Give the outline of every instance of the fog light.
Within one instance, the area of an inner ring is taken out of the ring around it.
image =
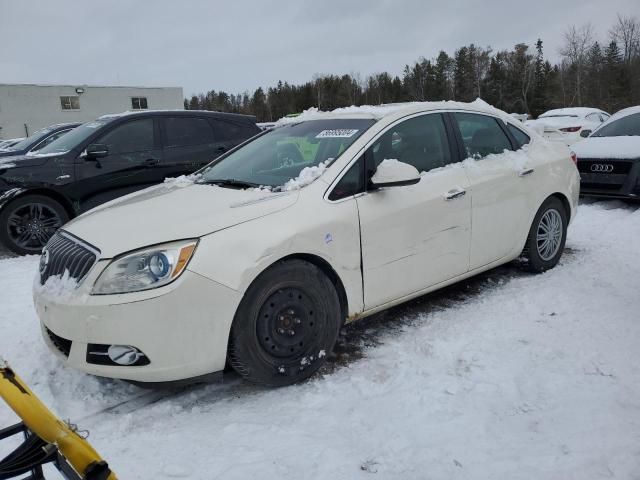
[[[110,360],[119,365],[128,366],[137,363],[141,358],[145,356],[141,351],[134,347],[123,345],[112,345],[108,347],[107,353]]]

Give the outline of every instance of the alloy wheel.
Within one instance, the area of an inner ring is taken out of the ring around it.
[[[8,220],[6,227],[9,238],[18,246],[23,249],[36,251],[43,248],[56,231],[62,226],[63,222],[58,213],[48,205],[41,203],[30,203],[18,207],[9,213]]]
[[[563,233],[563,224],[561,214],[555,209],[551,208],[544,213],[540,219],[537,230],[536,239],[537,250],[540,257],[543,261],[548,261],[554,258],[558,252],[562,243]]]

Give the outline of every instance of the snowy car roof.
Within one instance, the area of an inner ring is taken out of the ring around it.
[[[414,113],[439,110],[465,110],[491,114],[502,118],[506,121],[514,121],[513,117],[502,111],[493,107],[479,98],[470,103],[450,101],[426,102],[411,102],[376,105],[353,106],[340,108],[330,111],[321,111],[313,107],[294,117],[285,117],[275,122],[278,126],[312,120],[335,119],[369,119],[378,120],[389,117],[398,117]]]
[[[609,123],[618,119],[631,115],[635,114],[640,113],[640,106],[632,106],[634,107],[630,107],[620,110],[610,117],[606,123]]]
[[[571,116],[584,117],[589,114],[594,113],[603,113],[608,114],[602,110],[596,108],[584,107],[567,107],[569,108],[554,109],[543,113],[537,118],[543,118],[555,116]]]

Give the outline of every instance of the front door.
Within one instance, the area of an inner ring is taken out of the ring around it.
[[[357,198],[361,229],[363,277],[365,310],[412,294],[467,272],[471,231],[471,195],[467,192],[469,184],[464,170],[452,151],[450,140],[442,114],[432,113],[402,121],[389,128],[365,153],[368,177],[372,176],[377,166],[385,159],[396,159],[414,166],[422,173],[421,181],[415,185],[371,190]]]
[[[108,149],[108,155],[101,158],[90,158],[82,154],[76,160],[77,181],[74,185],[74,197],[80,200],[79,210],[85,211],[98,205],[121,196],[161,182],[164,178],[160,167],[162,153],[156,138],[157,127],[153,118],[143,118],[128,121],[117,125],[103,135],[95,139],[92,143],[106,145]]]

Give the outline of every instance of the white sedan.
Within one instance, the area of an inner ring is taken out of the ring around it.
[[[579,190],[579,175],[566,146],[549,143],[509,116],[478,101],[471,104],[445,102],[344,109],[330,113],[308,113],[262,133],[222,157],[191,178],[176,179],[106,204],[73,220],[54,236],[43,252],[33,294],[45,341],[68,365],[98,375],[151,383],[187,379],[222,371],[228,363],[247,380],[277,387],[305,379],[318,369],[332,349],[343,322],[364,317],[523,256],[531,270],[540,272],[555,266],[563,251],[568,224],[576,213]]]
[[[596,108],[578,107],[566,108],[550,110],[542,114],[535,120],[527,120],[525,124],[541,133],[547,140],[562,142],[569,146],[588,136],[591,132],[597,128],[611,116],[607,113]]]

